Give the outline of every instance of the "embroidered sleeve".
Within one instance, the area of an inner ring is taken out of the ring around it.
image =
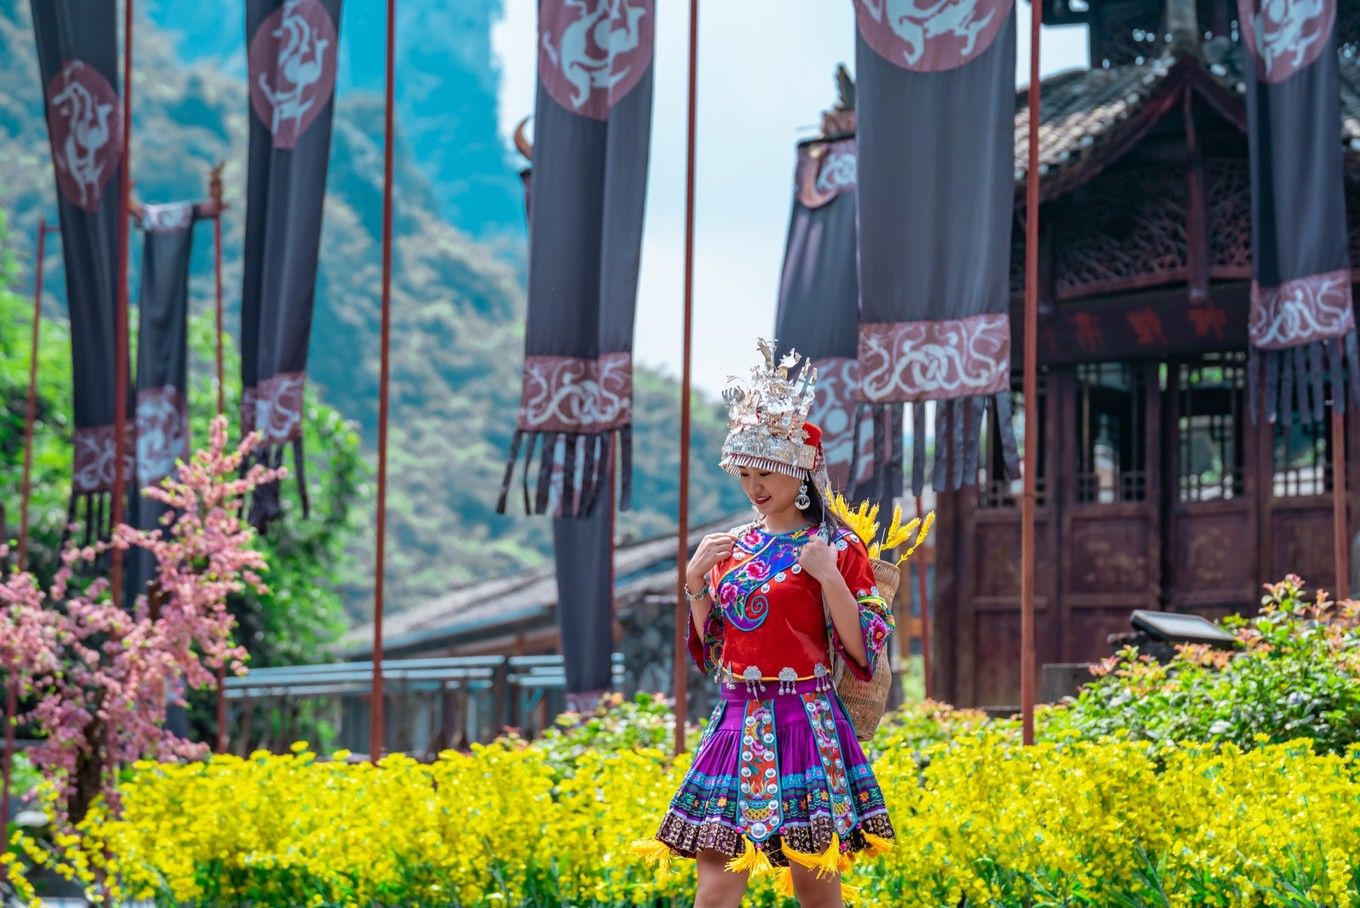
[[[707,675],[712,675],[721,663],[725,624],[722,619],[721,610],[714,601],[701,633],[698,629],[691,610],[687,628],[687,646],[694,663]],[[709,580],[711,587],[715,582],[711,574]]]
[[[839,549],[838,562],[842,576],[857,602],[861,633],[868,666],[862,666],[847,652],[838,630],[833,625],[831,629],[832,645],[853,675],[863,681],[871,680],[880,656],[886,652],[894,627],[894,620],[891,607],[880,595],[867,553],[858,539],[849,534],[833,543]]]

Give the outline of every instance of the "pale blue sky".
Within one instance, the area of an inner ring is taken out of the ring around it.
[[[710,0],[700,6],[699,80],[696,209],[694,384],[717,393],[730,372],[743,374],[755,356],[754,338],[772,332],[778,280],[790,211],[795,142],[814,134],[821,111],[835,102],[834,68],[841,61],[854,68],[854,14],[847,0]],[[689,4],[683,0],[657,0],[658,11],[653,135],[636,336],[637,360],[679,377],[681,365],[685,127]],[[492,37],[504,73],[500,93],[501,133],[507,140],[517,121],[532,112],[534,100],[536,0],[505,0],[505,15]],[[1084,28],[1047,28],[1041,39],[1041,70],[1044,75],[1086,64],[1087,44]],[[1029,4],[1021,1],[1016,85],[1027,83]]]

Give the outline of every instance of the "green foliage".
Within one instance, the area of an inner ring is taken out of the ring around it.
[[[356,429],[333,408],[319,402],[314,393],[308,396],[304,418],[304,447],[307,453],[309,494],[314,507],[308,520],[293,512],[257,542],[270,566],[267,595],[248,594],[233,604],[240,624],[239,638],[257,666],[317,661],[338,638],[344,627],[341,592],[349,578],[344,552],[358,530],[355,503],[367,474]],[[49,582],[58,566],[58,546],[66,520],[72,461],[71,389],[72,379],[69,333],[63,321],[45,317],[40,332],[37,410],[34,438],[29,564],[42,581]],[[22,481],[24,422],[28,387],[31,304],[9,289],[15,272],[11,262],[0,259],[0,324],[14,327],[0,332],[0,498],[6,505],[5,533],[8,541],[18,535]],[[191,318],[189,335],[190,363],[190,438],[204,439],[216,410],[214,329],[210,312]],[[240,383],[228,380],[227,412],[236,412]],[[230,339],[225,344],[228,377],[239,373]],[[0,249],[3,245],[3,223],[0,219]]]
[[[564,712],[556,718],[554,726],[548,728],[527,746],[543,751],[558,779],[573,775],[578,761],[584,754],[648,748],[669,751],[674,747],[675,717],[673,700],[660,694],[639,692],[630,701],[617,693],[607,694],[590,714]],[[686,723],[686,741],[696,742],[707,723],[706,719],[699,724]],[[511,733],[505,740],[517,744],[523,741]]]
[[[904,751],[921,754],[932,746],[988,730],[992,724],[985,713],[978,710],[962,709],[934,701],[926,701],[918,703],[911,703],[885,713],[872,741],[864,749],[872,761],[880,754],[891,751]]]
[[[64,324],[45,319],[40,325],[40,337],[32,469],[28,561],[40,578],[49,582],[57,566],[57,545],[66,521],[72,464],[71,445],[71,363],[69,335]],[[0,333],[0,509],[5,543],[16,546],[19,534],[25,421],[29,380],[32,302],[12,290],[18,273],[14,257],[6,251],[7,214],[0,209],[0,325],[6,326]]]
[[[1318,750],[1340,754],[1360,740],[1360,606],[1353,602],[1333,603],[1319,596],[1314,602],[1304,598],[1300,579],[1292,576],[1268,587],[1259,615],[1249,619],[1233,617],[1222,622],[1240,641],[1237,651],[1215,651],[1203,646],[1183,646],[1168,664],[1160,664],[1130,648],[1100,666],[1101,677],[1087,685],[1069,708],[1054,710],[1043,730],[1050,736],[1072,735],[1089,739],[1112,737],[1148,742],[1156,748],[1171,747],[1177,742],[1231,743],[1247,748],[1301,738],[1313,739]]]

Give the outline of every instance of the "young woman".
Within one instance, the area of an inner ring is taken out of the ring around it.
[[[739,480],[758,517],[744,528],[703,538],[686,570],[686,595],[691,613],[688,648],[696,663],[720,684],[721,698],[698,745],[696,755],[652,842],[638,850],[658,858],[674,854],[697,859],[697,908],[738,907],[751,873],[779,872],[782,891],[792,890],[802,906],[842,905],[839,876],[864,849],[878,854],[891,848],[893,832],[881,792],[833,685],[841,667],[868,681],[893,629],[891,611],[879,594],[863,544],[825,510],[826,471],[818,427],[805,421],[816,375],[809,363],[795,382],[787,378],[796,354],[774,367],[772,345],[761,341],[766,363],[753,370],[751,382],[725,393],[733,427],[723,447],[721,467]]]

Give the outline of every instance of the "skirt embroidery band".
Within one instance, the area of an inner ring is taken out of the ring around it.
[[[747,701],[744,713],[739,768],[738,810],[743,831],[755,842],[764,842],[782,823],[773,703],[765,700]]]
[[[634,842],[633,851],[661,867],[675,857],[693,858],[701,851],[714,851],[729,858],[728,870],[759,875],[776,871],[780,890],[791,895],[791,865],[797,864],[822,876],[842,874],[858,857],[883,855],[893,848],[894,833],[883,794],[825,669],[809,679],[771,678],[762,693],[760,684],[719,687],[720,698],[694,752],[694,757],[653,838]]]

